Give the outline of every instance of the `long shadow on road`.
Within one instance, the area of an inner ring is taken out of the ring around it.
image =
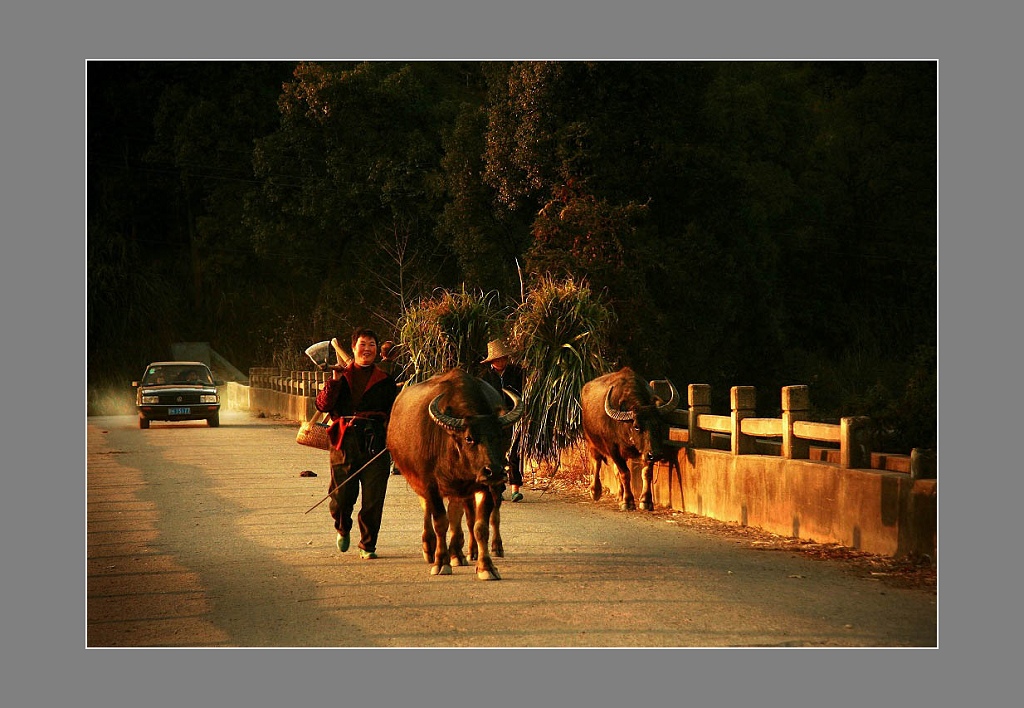
[[[360,628],[339,623],[337,616],[324,625],[324,609],[317,603],[305,601],[318,595],[315,580],[288,563],[279,561],[266,543],[274,533],[253,514],[252,498],[274,496],[256,465],[234,442],[240,428],[268,433],[268,425],[254,425],[192,430],[190,425],[169,426],[158,434],[110,426],[106,434],[89,428],[89,646],[305,646],[360,645]],[[199,449],[204,449],[204,465],[186,462]],[[94,448],[93,437],[105,438],[106,450]],[[130,437],[149,434],[142,449]],[[282,465],[289,466],[292,451],[284,447]],[[186,437],[207,435],[200,446]],[[306,542],[293,532],[292,545]],[[220,466],[209,467],[211,454]]]

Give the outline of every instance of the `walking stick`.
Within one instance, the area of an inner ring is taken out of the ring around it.
[[[386,447],[371,458],[355,472],[350,475],[335,487],[329,491],[327,495],[313,506],[308,509],[304,514],[307,514],[328,499],[333,493],[337,491],[345,484],[361,472],[385,452],[388,451]]]

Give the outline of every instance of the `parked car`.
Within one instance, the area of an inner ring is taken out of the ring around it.
[[[139,428],[148,429],[152,420],[169,421],[206,420],[210,428],[219,426],[220,397],[216,387],[222,383],[214,379],[208,366],[202,362],[192,361],[156,361],[148,365],[141,381],[132,381],[136,391],[136,404],[139,415]]]

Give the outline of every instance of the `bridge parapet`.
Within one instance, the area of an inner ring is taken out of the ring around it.
[[[842,417],[838,423],[809,421],[810,400],[806,384],[782,387],[780,418],[755,418],[756,394],[754,387],[737,385],[730,390],[730,415],[711,414],[711,386],[704,384],[689,384],[688,389],[689,410],[684,415],[677,411],[670,432],[670,441],[686,442],[690,448],[727,449],[735,455],[772,454],[788,459],[812,459],[812,450],[816,450],[817,460],[836,463],[845,468],[875,468],[911,472],[910,460],[914,456],[877,453],[871,449],[870,434],[871,419],[863,416]],[[934,452],[917,451],[922,463],[913,466],[920,477],[934,476]],[[899,464],[898,458],[905,458],[906,464]]]
[[[917,555],[936,561],[937,460],[934,450],[914,449],[909,456],[871,450],[869,418],[861,416],[841,417],[838,423],[811,421],[808,386],[782,387],[780,418],[755,418],[755,390],[751,387],[733,387],[730,392],[730,415],[711,414],[711,386],[692,383],[688,388],[689,412],[678,412],[668,435],[679,451],[673,460],[656,464],[655,503],[724,521],[754,526],[778,534],[827,543],[837,543],[870,552],[894,556]],[[618,490],[617,476],[606,466],[602,471],[602,483],[610,490]],[[641,485],[638,466],[632,474],[635,494]]]

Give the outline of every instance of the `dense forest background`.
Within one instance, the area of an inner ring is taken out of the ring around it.
[[[935,62],[453,62],[89,62],[87,77],[87,341],[90,412],[112,391],[126,393],[148,361],[169,356],[173,341],[206,341],[239,368],[274,365],[309,369],[303,348],[366,323],[394,340],[401,315],[411,304],[444,288],[486,293],[513,307],[534,280],[547,276],[583,278],[615,312],[609,356],[649,377],[710,384],[724,413],[731,385],[756,385],[762,415],[778,415],[780,386],[808,383],[817,419],[866,413],[879,425],[879,449],[897,453],[937,445],[937,67]]]

